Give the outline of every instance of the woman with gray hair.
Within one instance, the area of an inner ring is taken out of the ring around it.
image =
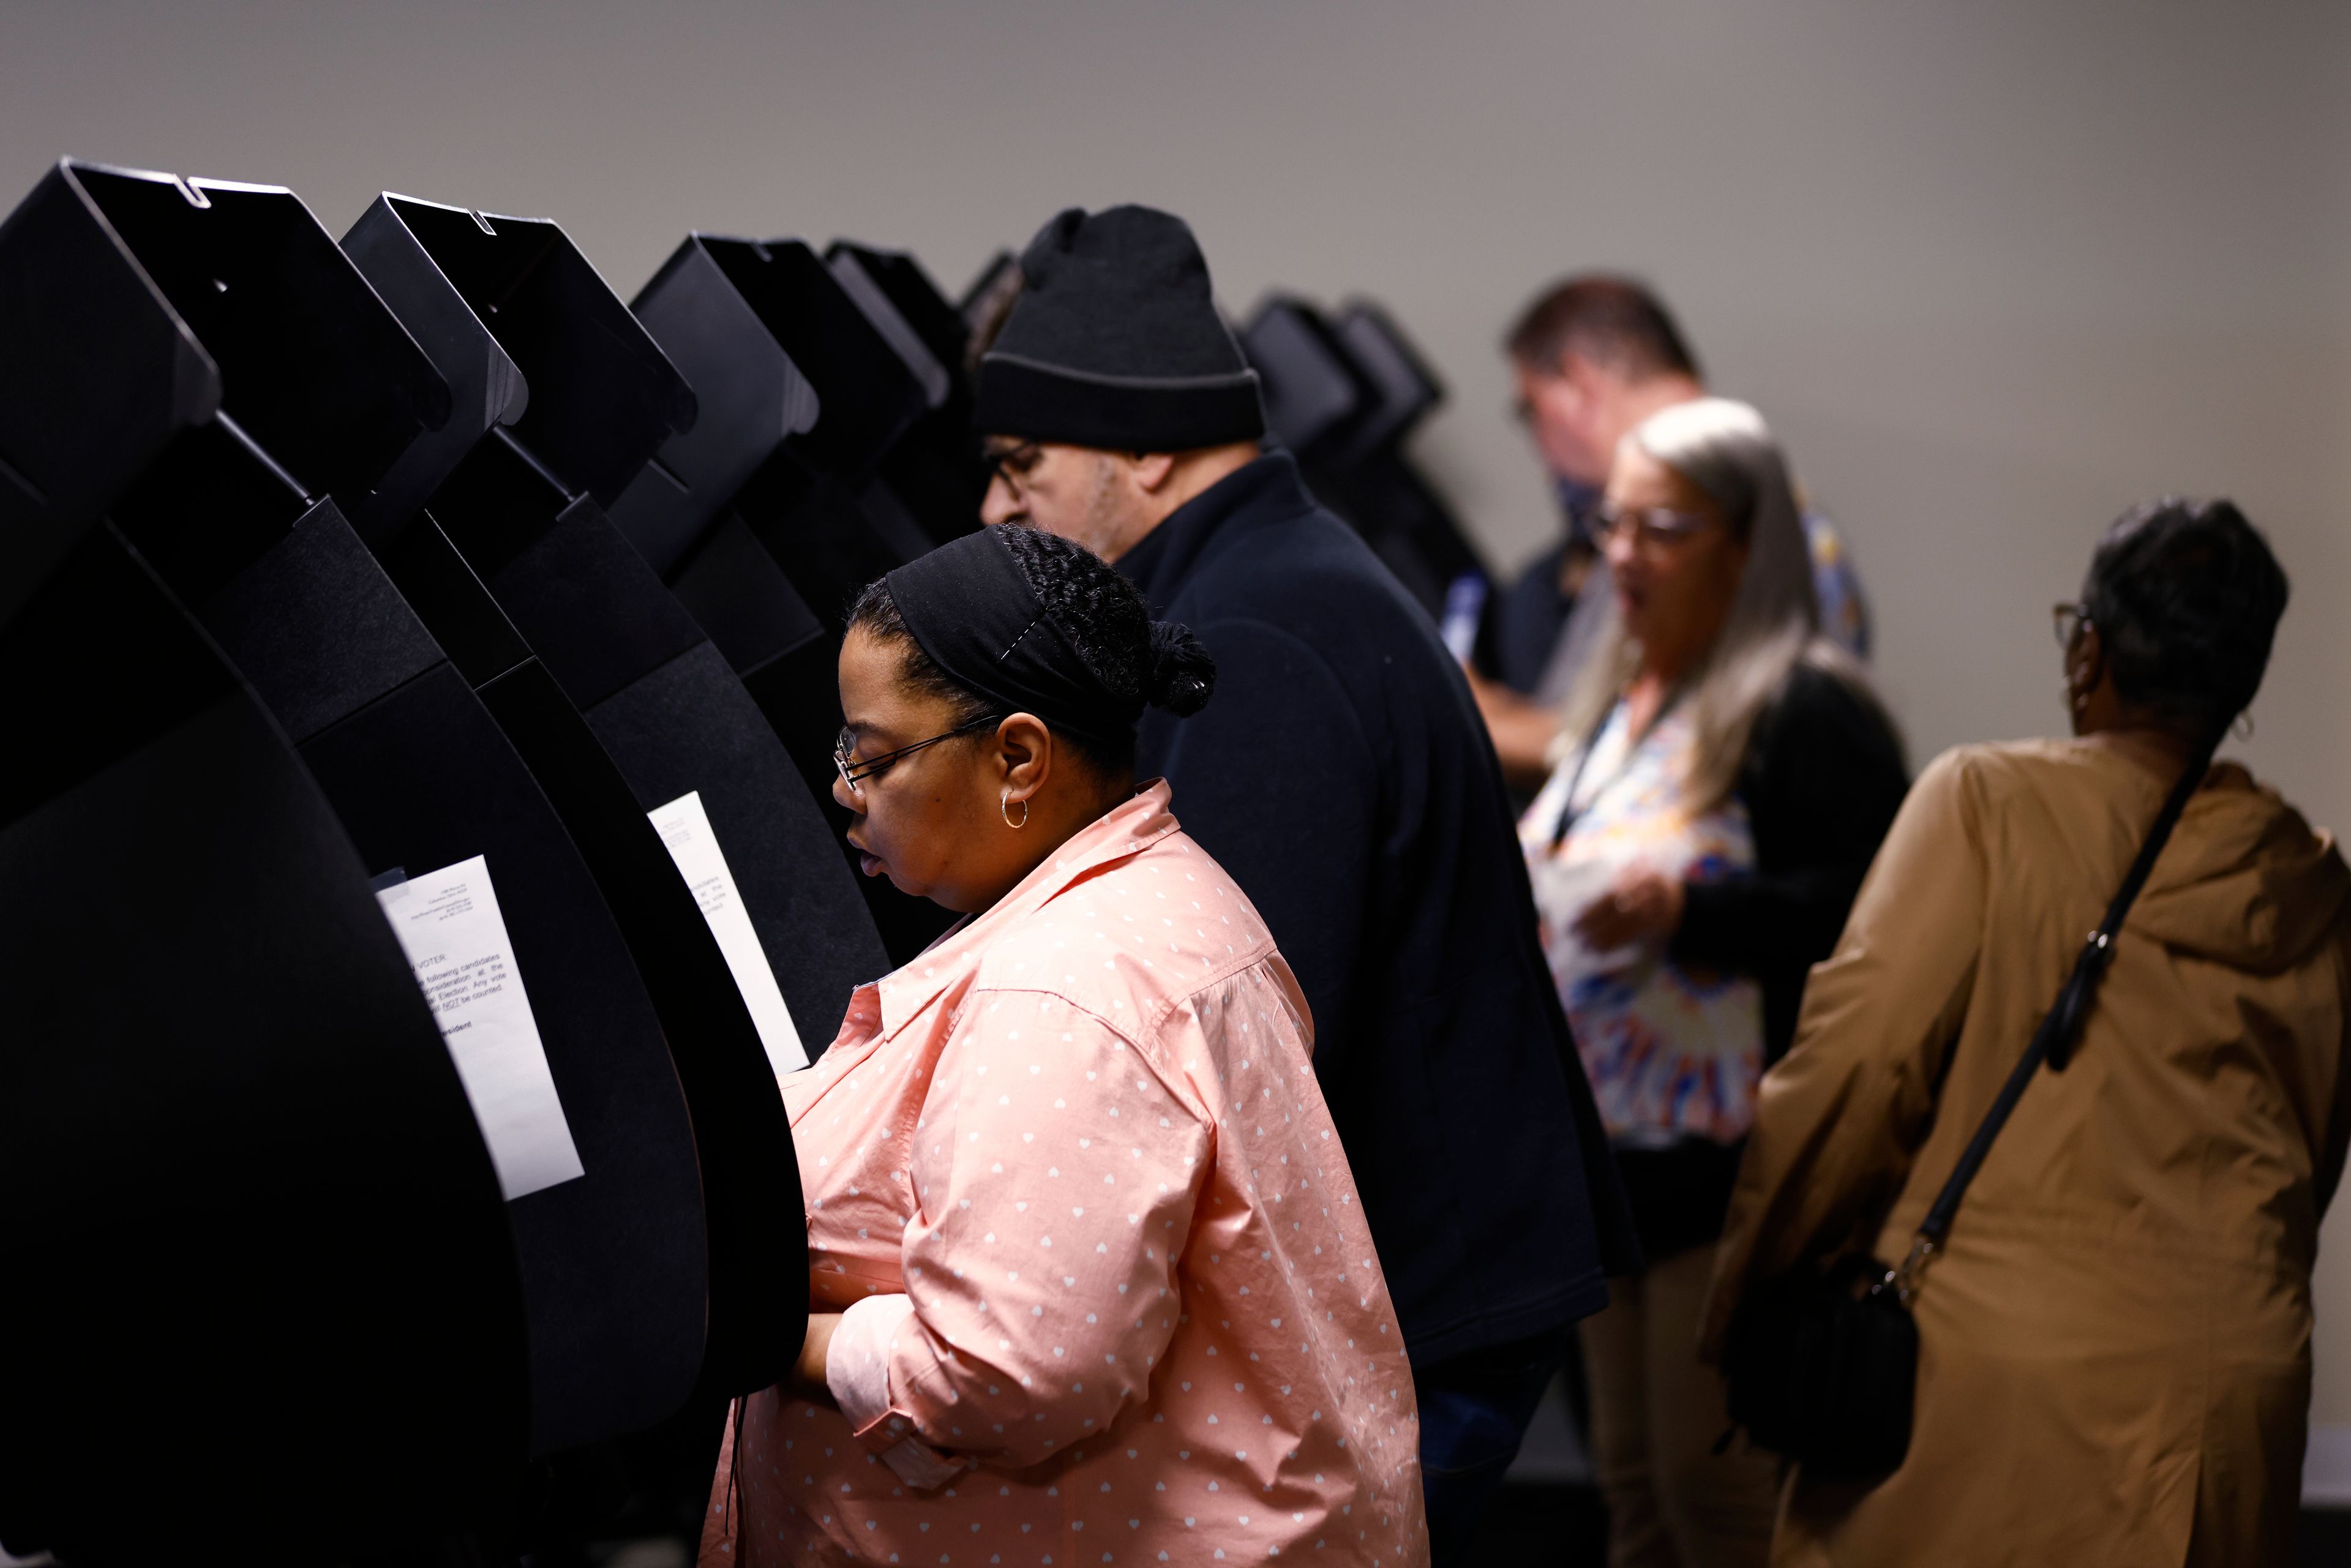
[[[1565,752],[1521,823],[1544,944],[1616,1155],[1648,1265],[1639,1278],[1614,1281],[1610,1307],[1583,1324],[1598,1478],[1611,1519],[1611,1563],[1688,1568],[1764,1561],[1771,1531],[1776,1463],[1761,1451],[1715,1451],[1728,1421],[1719,1378],[1696,1359],[1696,1335],[1713,1256],[1762,1072],[1789,1045],[1808,967],[1829,953],[1907,784],[1898,738],[1855,662],[1822,635],[1800,515],[1778,445],[1752,407],[1710,397],[1669,407],[1638,426],[1619,446],[1597,525],[1614,582],[1611,619],[1565,707]]]

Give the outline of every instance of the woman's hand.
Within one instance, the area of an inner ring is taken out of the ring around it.
[[[830,1407],[839,1407],[827,1381],[826,1368],[830,1344],[842,1314],[835,1312],[811,1312],[803,1345],[788,1380],[787,1389],[798,1397]]]
[[[1589,950],[1605,953],[1634,944],[1658,941],[1670,936],[1678,927],[1686,906],[1686,883],[1646,868],[1633,868],[1621,874],[1608,891],[1584,909],[1574,923],[1573,931]]]

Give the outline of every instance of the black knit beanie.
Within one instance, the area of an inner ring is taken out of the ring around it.
[[[1257,375],[1247,365],[1214,305],[1206,260],[1183,220],[1149,208],[1127,204],[1091,214],[1074,207],[1060,214],[1042,228],[1021,257],[1024,288],[980,368],[974,421],[979,432],[1111,450],[1165,453],[1259,439],[1266,433]]]

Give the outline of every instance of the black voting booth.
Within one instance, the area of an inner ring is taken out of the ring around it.
[[[1350,302],[1332,317],[1296,297],[1276,295],[1260,304],[1238,334],[1245,355],[1260,374],[1270,434],[1295,455],[1315,495],[1353,526],[1435,619],[1445,619],[1450,590],[1467,577],[1482,586],[1490,577],[1450,508],[1417,471],[1403,449],[1410,432],[1443,400],[1442,387],[1385,312],[1365,300]]]
[[[698,1390],[705,1398],[750,1391],[778,1380],[800,1347],[807,1294],[797,1168],[776,1082],[778,1039],[736,983],[745,963],[768,972],[809,1055],[829,1042],[853,988],[888,967],[831,831],[766,718],[708,637],[605,515],[663,445],[700,424],[699,400],[557,225],[385,195],[364,214],[342,246],[458,391],[450,429],[419,440],[360,510],[360,529],[523,752],[586,856],[650,990],[694,1118],[709,1239],[709,1343]],[[692,794],[723,859],[757,946],[728,956],[702,915],[713,888],[689,889],[648,815]]]
[[[320,359],[377,359],[382,368],[312,411],[319,493],[360,473],[396,427],[445,418],[446,386],[381,322],[352,320],[306,344],[245,335],[283,282],[214,244],[249,215],[266,250],[282,222],[270,193],[63,163],[0,226],[0,987],[12,1013],[0,1066],[0,1224],[10,1259],[10,1343],[0,1362],[0,1542],[99,1563],[320,1557],[353,1542],[422,1540],[462,1527],[522,1458],[530,1423],[524,1288],[493,1165],[448,1050],[370,884],[371,866],[333,796],[294,746],[288,717],[364,679],[361,655],[307,674],[254,650],[250,670],[231,664],[236,616],[201,625],[181,588],[216,606],[235,596],[235,557],[319,515],[223,409],[240,385]],[[154,564],[107,517],[141,517],[165,549]],[[179,213],[213,221],[185,251],[171,237]],[[256,513],[239,512],[217,476],[261,497]]]
[[[883,454],[877,468],[877,488],[913,516],[933,540],[940,543],[975,529],[990,476],[973,428],[973,396],[966,364],[970,333],[964,318],[912,256],[838,240],[826,252],[828,266],[845,290],[893,341],[925,388],[928,410]]]
[[[632,303],[637,318],[698,390],[705,412],[693,429],[674,434],[613,506],[613,520],[710,635],[767,716],[819,800],[831,801],[832,743],[841,725],[834,661],[850,600],[867,582],[976,523],[982,480],[968,438],[968,402],[960,373],[960,323],[908,258],[837,245],[829,262],[799,241],[757,242],[696,235],[684,242]],[[869,879],[861,884],[893,958],[904,961],[946,925],[948,915]],[[846,819],[827,804],[836,831]]]

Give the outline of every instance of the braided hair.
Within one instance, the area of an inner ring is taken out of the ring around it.
[[[1187,716],[1205,706],[1215,688],[1216,669],[1208,651],[1186,626],[1154,621],[1141,594],[1126,578],[1084,548],[1046,532],[1007,526],[998,534],[1056,629],[1096,683],[1115,696]],[[885,580],[878,579],[862,589],[851,608],[847,626],[893,645],[903,661],[902,678],[911,688],[946,703],[956,727],[1005,715],[1002,703],[965,687],[925,653],[905,626]],[[1106,775],[1131,773],[1135,764],[1135,737],[1132,729],[1121,739],[1106,739],[1059,730],[1055,738]]]

